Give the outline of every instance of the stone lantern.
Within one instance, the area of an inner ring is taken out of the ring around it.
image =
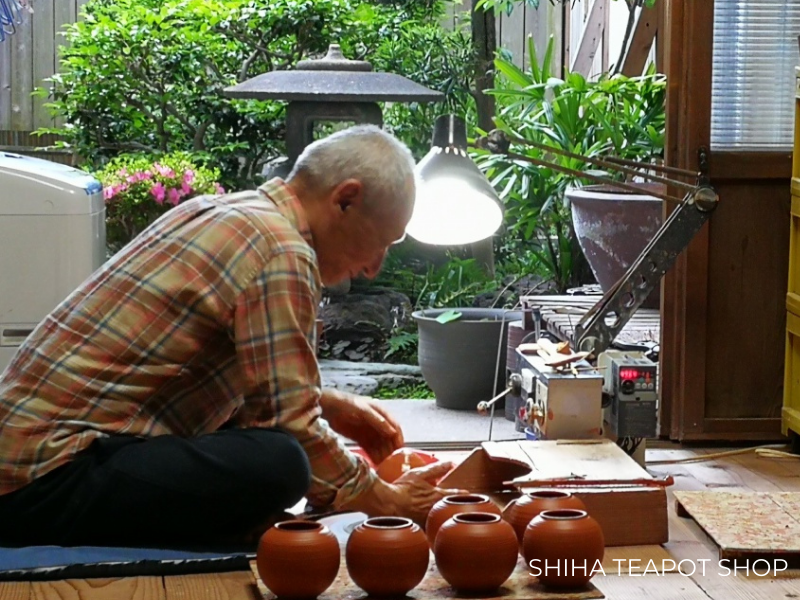
[[[225,96],[236,99],[279,100],[288,101],[286,123],[286,137],[288,164],[284,166],[288,171],[306,146],[314,141],[314,124],[318,122],[342,122],[367,123],[382,126],[383,116],[379,102],[426,102],[443,101],[444,95],[396,74],[374,71],[370,62],[346,59],[338,44],[331,44],[326,56],[320,59],[299,61],[295,69],[267,72],[224,90]]]

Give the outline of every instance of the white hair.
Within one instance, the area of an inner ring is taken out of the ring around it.
[[[413,187],[409,189],[409,183],[414,184],[415,161],[409,148],[397,138],[374,125],[357,125],[337,132],[308,145],[297,159],[287,179],[298,177],[313,188],[326,191],[332,189],[344,180],[351,178],[359,180],[364,188],[364,197],[370,208],[379,211],[397,206],[401,202],[413,201]],[[412,194],[411,198],[407,197],[408,192]]]

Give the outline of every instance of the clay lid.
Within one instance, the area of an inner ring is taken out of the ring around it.
[[[224,96],[239,99],[269,99],[295,101],[340,102],[424,102],[443,101],[444,94],[427,88],[399,75],[374,71],[370,62],[347,59],[342,53],[339,44],[331,44],[326,56],[320,59],[300,61],[295,69],[267,72],[224,90]]]

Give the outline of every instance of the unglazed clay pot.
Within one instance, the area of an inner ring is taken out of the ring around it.
[[[432,455],[421,451],[408,448],[399,448],[377,466],[377,473],[380,478],[388,483],[392,483],[410,469],[421,467],[439,461]]]
[[[357,586],[369,594],[375,596],[403,596],[416,587],[423,580],[429,565],[430,552],[424,532],[411,519],[396,517],[372,517],[358,525],[349,536],[345,551],[346,563],[349,575]]]
[[[543,511],[528,524],[523,539],[523,555],[530,573],[538,578],[543,585],[555,588],[579,588],[585,586],[593,576],[595,568],[599,573],[605,546],[602,528],[586,511],[571,509]]]
[[[517,563],[518,555],[518,542],[512,526],[495,513],[471,512],[457,514],[445,522],[439,530],[434,547],[434,553],[438,569],[443,578],[457,591],[467,593],[488,593],[496,590],[510,577]]]
[[[580,499],[568,492],[560,490],[537,490],[526,494],[508,503],[502,512],[503,518],[511,524],[516,533],[521,550],[523,537],[527,526],[531,520],[545,510],[573,509],[586,511],[586,507]]]
[[[299,520],[292,520],[278,523],[262,535],[257,551],[257,569],[260,577],[268,589],[280,598],[295,599],[308,599],[315,598],[327,590],[338,574],[341,555],[338,540],[328,527],[316,522]]]
[[[445,522],[456,514],[472,512],[483,512],[501,515],[501,509],[488,496],[481,494],[458,494],[448,496],[438,501],[432,508],[427,517],[425,529],[430,547],[434,548],[436,536],[440,528]]]

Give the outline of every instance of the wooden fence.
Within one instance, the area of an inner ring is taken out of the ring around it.
[[[28,132],[54,124],[44,105],[48,100],[32,96],[32,92],[38,87],[45,85],[45,80],[56,72],[59,46],[63,43],[63,38],[59,33],[64,25],[76,21],[80,8],[87,0],[37,0],[33,4],[36,10],[31,14],[27,14],[22,24],[16,28],[16,32],[0,44],[0,130],[24,131]]]
[[[510,14],[502,13],[496,15],[496,32],[497,46],[510,53],[514,63],[520,67],[529,65],[530,57],[528,51],[528,37],[532,36],[535,43],[537,55],[541,61],[551,35],[555,36],[555,44],[558,54],[556,67],[560,62],[564,39],[564,5],[554,5],[547,0],[543,0],[537,9],[522,2],[518,2]],[[449,13],[443,25],[448,28],[456,27],[468,17],[470,9],[470,0],[462,0],[460,4],[452,3],[449,8]]]

